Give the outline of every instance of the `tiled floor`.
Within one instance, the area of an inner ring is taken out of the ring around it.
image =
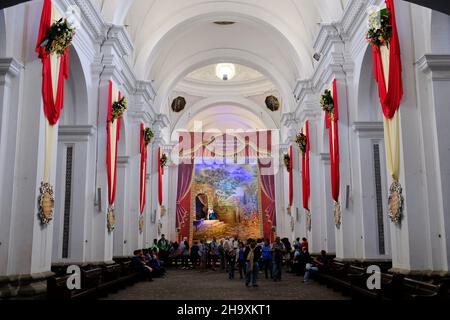
[[[336,292],[314,282],[307,284],[302,283],[303,278],[284,273],[282,282],[275,282],[264,279],[264,275],[260,274],[259,287],[255,288],[251,287],[247,288],[243,280],[239,280],[239,274],[235,280],[229,280],[227,274],[223,271],[213,271],[201,272],[197,270],[169,270],[166,277],[162,279],[156,279],[152,282],[142,282],[138,283],[133,286],[114,294],[108,295],[107,300],[211,300],[226,300],[230,299],[235,300],[343,300],[348,299]]]

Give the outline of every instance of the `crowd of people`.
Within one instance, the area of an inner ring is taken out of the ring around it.
[[[215,271],[219,268],[227,273],[229,280],[235,279],[235,275],[239,274],[240,279],[245,279],[246,286],[258,287],[258,277],[260,273],[267,279],[271,279],[275,282],[281,281],[283,271],[303,277],[304,283],[309,283],[312,274],[323,271],[328,267],[327,253],[323,250],[320,255],[314,258],[310,256],[308,240],[297,238],[291,246],[289,239],[277,237],[272,244],[269,239],[248,239],[244,241],[239,240],[238,237],[232,238],[227,237],[218,241],[215,237],[209,242],[205,239],[194,241],[190,247],[187,238],[180,242],[169,242],[163,234],[160,240],[155,239],[150,249],[136,251],[133,260],[134,265],[146,279],[150,280],[155,277],[163,277],[165,273],[165,267],[175,267],[183,270],[198,269],[204,272],[208,270]]]

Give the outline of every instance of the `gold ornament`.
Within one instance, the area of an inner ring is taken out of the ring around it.
[[[114,209],[113,207],[109,207],[108,209],[107,218],[107,226],[108,230],[111,234],[112,231],[114,231],[116,222]]]
[[[43,225],[48,225],[53,218],[54,204],[54,200],[55,202],[54,196],[53,187],[48,183],[41,182],[40,195],[38,199],[39,209],[39,217]]]
[[[403,215],[404,199],[402,193],[402,188],[400,184],[401,183],[394,181],[396,182],[393,182],[390,188],[390,193],[388,202],[389,206],[389,216],[392,222],[396,223],[400,223]]]

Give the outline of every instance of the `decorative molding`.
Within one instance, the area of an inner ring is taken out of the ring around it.
[[[379,121],[381,122],[354,122],[352,126],[354,131],[355,131],[358,136],[364,138],[383,138],[384,136],[384,127],[383,122]]]
[[[73,142],[78,141],[82,142],[89,141],[90,136],[93,136],[96,130],[96,126],[88,125],[75,126],[71,125],[67,126],[60,125],[58,131],[58,140],[62,142]]]
[[[105,39],[106,35],[107,27],[98,9],[93,5],[91,1],[81,0],[72,0],[68,1],[66,0],[63,2],[75,3],[80,9],[82,19],[81,24],[83,28],[91,37],[94,41],[99,43]],[[61,3],[64,0],[60,0]]]
[[[9,85],[10,79],[19,76],[24,67],[23,66],[19,61],[14,58],[0,58],[0,84],[1,86],[5,85]]]
[[[416,63],[418,69],[426,74],[430,74],[433,80],[442,81],[450,81],[450,55],[446,54],[426,54],[419,59]]]

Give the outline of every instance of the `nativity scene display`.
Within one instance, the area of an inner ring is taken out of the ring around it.
[[[262,223],[259,212],[259,193],[258,170],[256,165],[213,165],[197,164],[195,170],[194,191],[195,199],[195,218],[193,222],[193,240],[229,237],[239,237],[239,239],[258,238],[262,237]]]

